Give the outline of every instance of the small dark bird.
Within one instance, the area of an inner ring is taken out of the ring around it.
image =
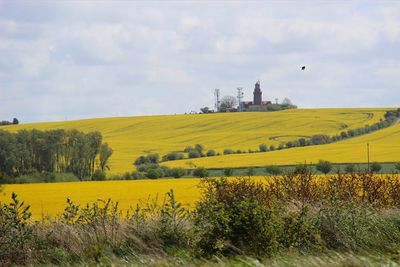
[[[305,70],[306,66],[302,66],[301,69],[304,70]]]

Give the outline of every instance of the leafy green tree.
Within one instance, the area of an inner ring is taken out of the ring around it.
[[[299,146],[306,146],[307,144],[307,142],[305,138],[301,138],[299,139],[298,140]]]
[[[186,147],[185,147],[183,151],[186,153],[188,153],[194,149],[192,146],[188,146]]]
[[[160,160],[160,158],[159,154],[155,153],[151,153],[146,156],[141,156],[135,160],[134,165],[139,166],[145,164],[158,164]]]
[[[160,162],[160,158],[159,154],[155,153],[152,153],[148,155],[147,158],[149,162],[150,163],[154,164],[158,164]]]
[[[168,161],[179,160],[184,158],[183,154],[178,152],[171,152],[163,156],[162,160],[164,161]]]
[[[200,144],[196,144],[194,148],[197,152],[198,151],[201,156],[203,156],[204,146]]]
[[[171,177],[178,178],[183,177],[186,173],[186,171],[182,168],[172,168],[170,171],[170,173]]]
[[[318,164],[316,165],[316,169],[321,172],[325,174],[327,174],[332,171],[332,166],[331,162],[324,160],[319,160]]]
[[[193,171],[193,175],[196,177],[205,178],[209,176],[209,171],[203,167],[199,167],[197,168]]]
[[[81,179],[93,176],[95,169],[95,163],[99,157],[100,150],[102,143],[102,137],[100,132],[93,132],[85,133],[74,130],[64,131],[66,130],[57,130],[41,131],[35,130],[22,130],[15,133],[0,133],[0,143],[4,142],[8,138],[9,140],[0,146],[0,173],[4,173],[10,176],[15,176],[22,175],[34,172],[43,173],[52,173],[71,172]],[[8,155],[5,159],[1,159],[4,155]]]
[[[224,152],[224,155],[230,154],[234,154],[235,153],[234,150],[230,149],[224,149],[223,154]]]
[[[329,136],[321,134],[317,134],[319,135],[313,135],[311,138],[311,143],[314,145],[326,144],[330,142],[330,140]]]
[[[157,179],[163,177],[164,174],[161,168],[157,167],[158,168],[149,168],[146,172],[145,174],[147,178],[153,179]]]
[[[13,118],[13,122],[12,122],[14,125],[19,124],[19,120],[17,118]]]
[[[216,154],[215,150],[208,150],[206,155],[209,156],[215,156]]]
[[[220,103],[220,111],[224,112],[228,111],[236,106],[237,102],[237,101],[236,97],[232,96],[223,96]]]
[[[282,169],[277,166],[273,165],[269,165],[271,166],[267,166],[265,169],[265,171],[269,174],[274,175],[278,175],[282,174]]]
[[[107,171],[105,170],[110,170],[110,169],[107,163],[113,152],[113,150],[109,147],[107,143],[105,143],[100,146],[99,159],[99,169],[103,172]]]
[[[206,113],[210,113],[210,111],[209,107],[202,107],[204,108],[200,108],[201,113],[208,114]]]
[[[269,149],[268,148],[266,144],[260,144],[259,147],[259,151],[261,152],[265,152]]]
[[[11,133],[6,131],[0,130],[0,174],[10,176],[14,175],[14,168],[17,163],[18,152],[16,148],[16,141],[14,135]]]
[[[93,173],[92,180],[97,181],[102,181],[106,179],[106,173],[103,171],[99,169],[98,169]]]
[[[293,171],[294,174],[299,175],[308,174],[312,172],[312,169],[310,165],[304,164],[298,164],[300,165],[296,165]]]
[[[191,158],[197,158],[201,157],[201,155],[197,150],[193,150],[189,152],[188,157]]]

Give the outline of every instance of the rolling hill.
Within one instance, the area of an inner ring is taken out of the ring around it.
[[[133,170],[133,162],[138,156],[152,152],[156,152],[162,155],[172,151],[182,151],[186,146],[193,145],[197,143],[202,144],[208,149],[214,149],[218,152],[222,152],[225,148],[246,150],[250,149],[257,150],[259,144],[276,145],[303,137],[308,137],[315,134],[322,134],[333,135],[342,131],[376,123],[381,119],[388,108],[356,108],[352,109],[307,109],[289,110],[277,112],[256,112],[205,114],[175,115],[125,117],[90,119],[73,121],[38,123],[7,126],[0,128],[12,131],[35,128],[40,130],[59,129],[70,129],[75,128],[84,132],[93,131],[99,131],[103,134],[104,140],[115,150],[110,160],[111,172],[113,174]],[[275,163],[301,162],[305,160],[310,160],[309,156],[330,159],[324,156],[329,152],[324,146],[316,147],[299,148],[265,154],[253,154],[225,156],[199,160],[197,164],[207,166],[215,165],[222,166],[220,163],[236,159],[229,164],[256,164],[254,160],[259,158],[259,162],[265,162],[264,157],[273,157]],[[360,159],[360,156],[353,156],[349,151],[345,155],[351,159],[338,157],[337,159],[344,162]],[[167,163],[174,165],[186,166],[186,161]],[[388,148],[391,152],[392,147],[390,142],[383,141],[387,146],[381,150]],[[312,151],[315,149],[323,150],[319,156]],[[391,157],[375,158],[378,161],[385,161]],[[336,143],[331,146],[340,148],[342,144]],[[355,138],[344,143],[354,142]],[[349,145],[347,151],[353,150]],[[382,152],[383,156],[390,152]],[[298,156],[292,156],[298,151]],[[381,137],[386,140],[386,136]],[[361,147],[356,149],[361,151]]]
[[[400,124],[387,128],[365,135],[330,144],[306,147],[302,147],[262,153],[248,154],[224,155],[222,156],[166,162],[165,165],[172,167],[181,167],[188,168],[192,166],[200,166],[208,168],[225,168],[274,165],[290,165],[302,163],[306,161],[309,163],[314,163],[321,159],[337,163],[354,163],[367,162],[367,151],[366,144],[370,143],[370,160],[378,162],[400,162]]]

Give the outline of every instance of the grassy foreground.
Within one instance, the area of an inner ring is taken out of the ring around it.
[[[208,149],[214,149],[221,153],[227,148],[237,150],[256,150],[261,143],[277,146],[282,143],[317,134],[335,135],[345,130],[371,125],[382,119],[385,112],[389,108],[356,108],[352,109],[303,109],[274,112],[225,113],[209,114],[177,115],[131,117],[92,119],[72,121],[25,124],[2,127],[2,129],[13,131],[36,128],[40,130],[57,129],[75,129],[86,132],[93,131],[100,131],[105,139],[115,152],[110,159],[111,174],[122,173],[133,170],[133,161],[139,156],[152,152],[163,154],[173,151],[182,151],[187,145],[202,144]],[[297,164],[296,160],[289,159],[285,164]],[[307,159],[303,157],[300,161]],[[375,160],[384,161],[380,159]]]
[[[128,214],[122,213],[118,203],[107,200],[79,206],[71,199],[59,217],[39,222],[32,222],[30,208],[15,195],[7,202],[0,203],[0,266],[23,265],[97,265],[170,266],[378,266],[386,265],[397,266],[400,262],[398,252],[400,248],[400,180],[398,173],[384,177],[365,173],[346,175],[339,174],[325,177],[315,176],[306,168],[273,179],[267,183],[261,183],[249,178],[225,179],[207,179],[201,181],[201,197],[191,211],[183,207],[172,190],[168,192],[162,205],[150,202],[137,206]]]

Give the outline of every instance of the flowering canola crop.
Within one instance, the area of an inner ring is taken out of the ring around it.
[[[315,163],[321,159],[330,161],[336,163],[356,163],[367,162],[367,143],[369,144],[370,150],[370,161],[383,162],[400,162],[400,124],[371,133],[339,142],[323,145],[293,148],[270,152],[250,154],[225,155],[221,156],[204,158],[183,160],[166,162],[165,165],[172,167],[180,167],[201,166],[207,168],[227,168],[255,166],[278,165],[290,165],[303,163],[306,161],[309,163]]]
[[[317,134],[335,135],[344,130],[357,128],[376,123],[382,118],[387,108],[355,108],[353,109],[306,109],[288,110],[276,112],[255,112],[173,115],[106,118],[71,121],[40,123],[25,124],[2,127],[2,129],[13,131],[36,128],[40,130],[59,129],[77,129],[84,132],[93,131],[100,131],[104,139],[113,149],[114,153],[110,159],[110,175],[134,170],[133,162],[136,158],[153,151],[162,155],[172,151],[182,151],[187,145],[202,144],[208,149],[213,149],[221,153],[227,148],[238,150],[258,149],[259,144],[263,143],[276,146],[282,143]],[[279,163],[286,164],[290,163],[303,162],[312,158],[314,147],[309,147],[292,157],[293,149],[271,153],[264,157],[260,155],[236,155],[229,157],[223,157],[204,159],[200,159],[199,165],[210,166],[227,166],[219,161],[231,161],[231,165],[236,166],[270,163]],[[186,167],[185,161],[171,163]],[[319,157],[323,158],[327,151],[323,151]],[[339,157],[341,161],[350,161],[346,158]],[[273,160],[269,160],[270,155]]]
[[[136,207],[136,204],[145,204],[156,199],[160,205],[164,200],[165,194],[172,188],[177,199],[183,205],[191,208],[200,197],[199,179],[161,179],[159,180],[116,181],[88,182],[46,183],[36,184],[22,184],[4,185],[0,194],[0,202],[10,202],[12,192],[17,193],[19,199],[30,205],[34,220],[39,220],[47,216],[53,217],[62,213],[66,205],[67,198],[70,198],[74,203],[82,205],[100,200],[106,200],[109,198],[116,202],[117,200],[123,210]]]

